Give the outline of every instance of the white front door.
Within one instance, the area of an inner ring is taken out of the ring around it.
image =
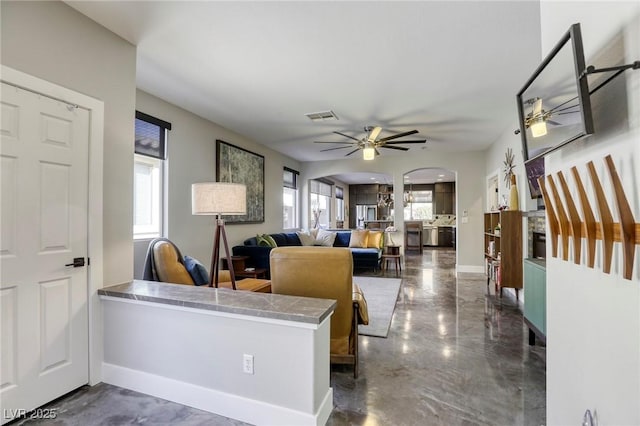
[[[1,89],[0,168],[1,184],[0,231],[0,317],[1,324],[0,369],[0,398],[3,424],[26,410],[36,408],[88,382],[88,308],[87,267],[68,266],[78,257],[87,263],[88,175],[89,111],[60,101],[3,83]]]

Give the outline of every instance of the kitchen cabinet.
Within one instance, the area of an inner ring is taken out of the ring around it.
[[[455,247],[455,227],[447,226],[449,227],[438,227],[438,246],[445,247]]]
[[[435,203],[434,214],[455,214],[455,182],[441,182],[434,185],[434,201]]]
[[[354,229],[358,226],[363,226],[362,222],[358,225],[357,221],[358,217],[356,206],[377,206],[378,200],[379,184],[364,184],[360,185],[349,185],[349,228]],[[376,215],[372,217],[362,217],[366,219],[373,220],[380,216],[379,210]]]
[[[377,203],[377,193],[373,193],[369,192],[362,193],[358,192],[356,198],[356,204],[359,205],[376,205]]]

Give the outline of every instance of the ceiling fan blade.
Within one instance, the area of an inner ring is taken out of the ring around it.
[[[418,133],[418,130],[411,130],[413,131],[409,131],[397,134],[383,138],[378,140],[378,142],[382,142],[391,140],[399,138],[405,136],[413,134]]]
[[[352,145],[355,143],[351,142],[347,142],[341,141],[342,142],[328,141],[314,141],[314,143],[323,143],[340,144],[345,144]]]
[[[376,156],[380,155],[380,153],[377,148],[378,147],[374,148],[374,149]]]
[[[338,131],[334,131],[333,133],[337,134],[350,139],[360,142],[360,140],[354,137],[343,133]]]
[[[360,148],[358,148],[346,154],[345,156],[348,156],[360,150]]]
[[[545,122],[550,124],[558,126],[559,125],[560,125],[562,124],[552,120],[545,120]]]
[[[534,100],[532,112],[534,117],[542,114],[542,99],[540,98],[538,98]]]
[[[377,126],[370,130],[367,140],[370,142],[375,142],[380,133],[381,133],[382,129],[382,128]]]
[[[396,144],[408,144],[425,143],[426,141],[426,139],[422,140],[418,140],[404,141],[398,141],[386,142],[385,145]]]
[[[378,147],[380,148],[393,149],[397,150],[406,151],[407,151],[410,149],[405,147],[391,146],[386,145],[382,145]]]
[[[338,147],[331,148],[320,150],[320,152],[323,152],[335,150],[347,148],[349,148],[349,146],[342,146]]]

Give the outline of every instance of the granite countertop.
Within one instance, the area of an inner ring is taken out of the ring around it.
[[[220,312],[313,324],[319,324],[335,310],[336,300],[292,296],[266,293],[258,293],[220,288],[216,289],[204,286],[200,287],[141,280],[134,280],[130,282],[99,289],[98,294],[104,296],[116,297],[156,303],[201,309]]]

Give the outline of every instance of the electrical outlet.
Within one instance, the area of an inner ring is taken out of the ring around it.
[[[243,356],[243,372],[247,374],[254,374],[254,359],[253,355],[245,354]]]

